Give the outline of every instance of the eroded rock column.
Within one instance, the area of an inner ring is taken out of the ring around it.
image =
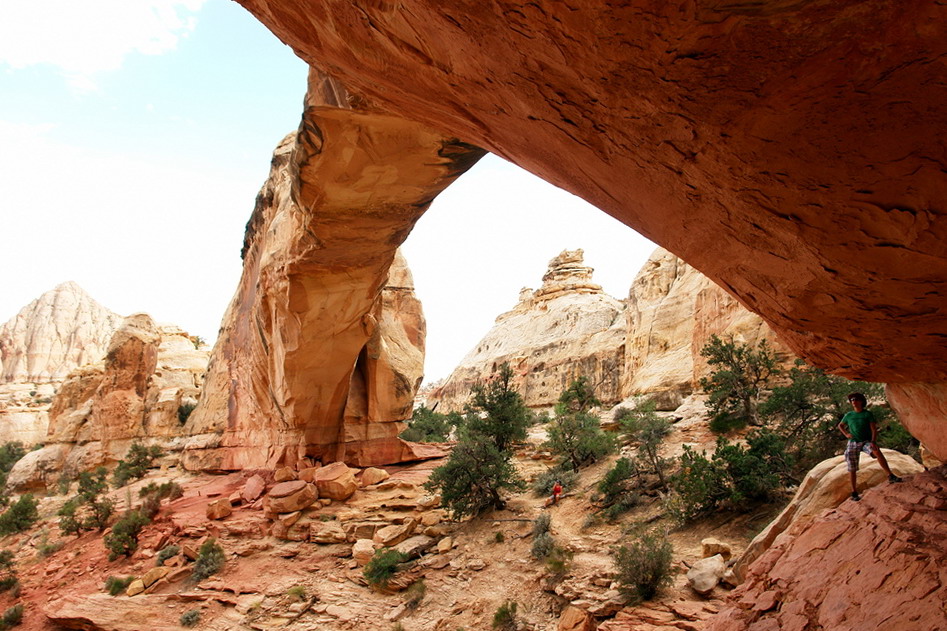
[[[225,317],[212,359],[204,397],[187,426],[195,436],[184,455],[187,467],[206,469],[234,469],[270,465],[308,455],[325,460],[343,459],[363,466],[404,459],[407,446],[396,438],[398,420],[410,417],[410,400],[421,376],[417,352],[423,348],[423,317],[404,295],[406,273],[402,269],[389,275],[398,247],[435,196],[483,155],[483,151],[409,120],[383,113],[315,70],[310,75],[303,118],[298,132],[285,138],[274,154],[272,169],[246,230],[243,277]]]

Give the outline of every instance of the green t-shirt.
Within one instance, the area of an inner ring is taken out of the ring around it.
[[[852,436],[852,440],[859,442],[866,442],[871,440],[872,434],[870,426],[875,420],[871,411],[864,410],[861,412],[850,412],[846,413],[842,420],[847,425]]]

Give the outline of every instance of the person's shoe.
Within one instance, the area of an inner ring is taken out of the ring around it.
[[[851,495],[851,499],[856,502],[861,500],[861,499],[860,495],[856,492],[853,492]]]
[[[889,475],[888,479],[889,483],[899,483],[903,481],[902,478],[892,473],[892,474]]]

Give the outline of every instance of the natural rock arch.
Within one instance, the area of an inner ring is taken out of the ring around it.
[[[308,63],[343,81],[367,103],[483,147],[584,198],[690,262],[766,319],[793,350],[819,366],[852,377],[884,381],[909,428],[941,457],[947,457],[947,435],[939,424],[947,406],[947,245],[947,153],[941,136],[946,127],[947,6],[933,0],[773,0],[768,2],[697,0],[685,4],[645,1],[612,5],[590,1],[529,3],[436,1],[240,0],[243,4]]]

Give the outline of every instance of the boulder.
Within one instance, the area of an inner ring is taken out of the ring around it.
[[[425,535],[414,535],[392,547],[403,554],[409,559],[414,559],[419,557],[432,548],[435,544],[436,540]]]
[[[596,625],[593,616],[586,611],[580,608],[572,606],[568,606],[563,610],[558,623],[558,631],[594,631]]]
[[[358,486],[354,475],[354,471],[342,462],[335,462],[321,468],[313,473],[312,480],[318,490],[319,497],[343,501],[348,499],[357,490]]]
[[[697,561],[687,573],[687,579],[691,587],[698,593],[705,596],[711,593],[725,573],[727,569],[725,561],[721,555],[719,554]]]
[[[452,537],[444,537],[438,542],[437,547],[437,552],[440,554],[444,554],[448,552],[453,548],[454,544]]]
[[[232,506],[229,498],[221,498],[208,503],[206,507],[206,515],[208,519],[215,520],[219,520],[229,516],[232,514]]]
[[[171,572],[171,568],[164,566],[158,566],[152,568],[141,577],[141,580],[145,588],[149,587],[160,579],[164,578]]]
[[[352,556],[359,565],[365,565],[373,556],[375,552],[375,543],[370,539],[359,539],[353,544],[352,551]]]
[[[295,470],[289,467],[282,467],[277,469],[274,473],[274,480],[278,483],[295,480],[297,479],[297,474]]]
[[[265,481],[263,477],[256,473],[247,480],[242,491],[242,497],[247,503],[251,503],[260,497],[263,493],[265,489]]]
[[[317,489],[312,485],[300,480],[295,480],[281,483],[274,486],[267,494],[264,499],[264,510],[268,513],[276,514],[281,513],[289,513],[301,510],[313,504],[318,498]]]
[[[389,478],[390,474],[386,471],[382,469],[371,467],[369,467],[362,472],[361,477],[361,483],[363,487],[377,484]]]
[[[706,538],[701,541],[702,553],[702,558],[707,558],[719,554],[723,557],[724,561],[729,561],[732,555],[731,547],[727,544],[715,538]]]
[[[387,526],[380,529],[374,534],[373,541],[384,547],[391,547],[403,541],[413,534],[417,526],[417,521],[413,519],[409,519],[404,524]]]
[[[132,581],[129,585],[126,590],[126,596],[134,596],[141,593],[145,590],[145,586],[143,580],[139,578]]]
[[[311,523],[309,538],[310,542],[320,544],[328,544],[345,543],[347,540],[347,535],[339,523],[335,521],[328,521],[326,522],[316,521]]]

